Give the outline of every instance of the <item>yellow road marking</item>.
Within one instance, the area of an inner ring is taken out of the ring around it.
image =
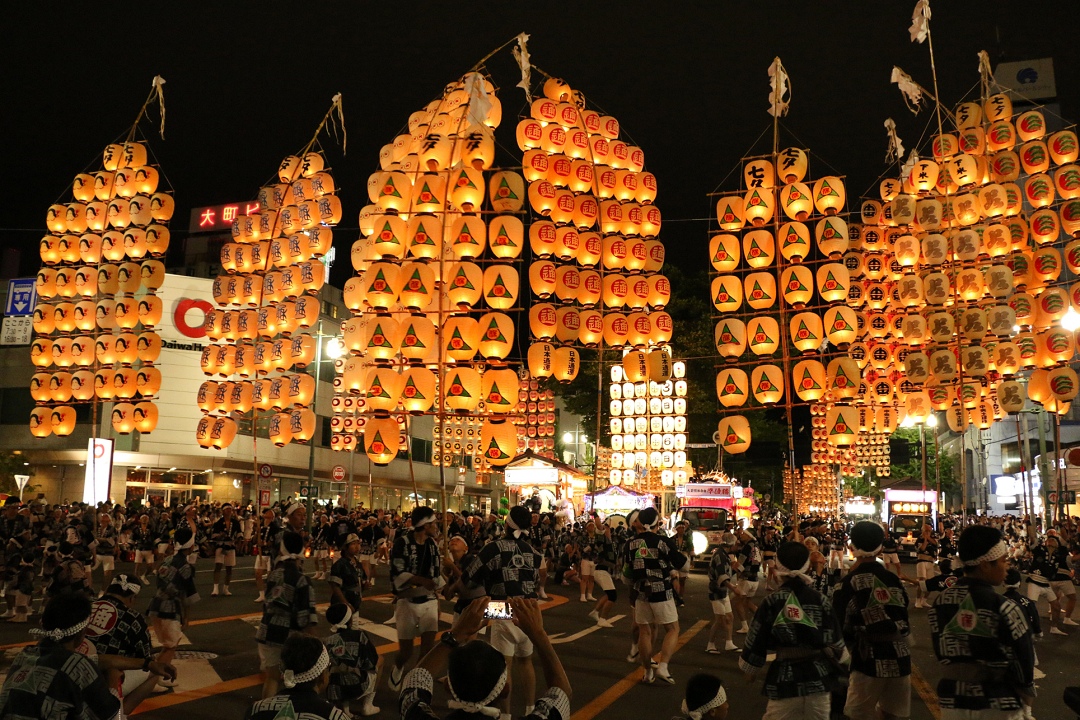
[[[916,665],[912,662],[912,670],[911,681],[912,685],[920,697],[935,720],[940,720],[941,712],[938,699],[936,692],[930,685]]]
[[[572,713],[571,720],[591,720],[598,715],[631,689],[639,684],[643,676],[643,669],[639,666],[634,670],[576,712]],[[697,622],[688,630],[681,634],[676,647],[677,652],[702,630],[709,625],[709,621],[702,620]],[[654,660],[659,660],[660,654],[658,653],[654,656]]]

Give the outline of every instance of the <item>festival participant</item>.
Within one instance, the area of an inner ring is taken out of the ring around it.
[[[730,556],[735,544],[735,536],[730,533],[724,533],[710,560],[709,575],[709,597],[714,617],[706,650],[709,654],[720,654],[717,643],[723,635],[724,641],[724,650],[730,651],[739,650],[732,640],[733,619],[729,594],[735,590],[735,586]]]
[[[239,520],[235,517],[233,505],[226,503],[221,507],[222,515],[213,525],[211,531],[211,540],[215,548],[214,583],[211,596],[218,596],[218,589],[221,582],[221,570],[225,569],[225,580],[221,588],[221,594],[225,596],[231,596],[229,589],[233,569],[236,564],[236,544],[241,536],[241,526]]]
[[[485,595],[494,600],[508,600],[512,598],[536,598],[539,584],[539,571],[543,564],[543,556],[528,543],[528,531],[531,526],[531,514],[528,508],[519,505],[510,509],[506,519],[504,537],[489,543],[481,548],[465,571],[461,582],[467,587],[484,587]],[[535,704],[535,676],[532,661],[534,646],[526,634],[511,619],[493,619],[490,628],[490,644],[505,657],[507,669],[506,691],[499,703],[503,716],[509,717],[513,672],[516,668],[521,679],[517,683],[524,700],[526,715],[530,714]]]
[[[376,554],[386,542],[385,534],[378,524],[378,517],[374,514],[369,514],[364,525],[356,533],[360,541],[359,559],[369,586],[373,586],[375,581],[375,558]]]
[[[828,720],[830,711],[830,692],[837,676],[837,668],[846,654],[841,626],[833,613],[831,604],[809,585],[809,550],[801,543],[785,542],[777,550],[777,575],[781,582],[780,588],[765,598],[755,612],[738,665],[751,682],[766,664],[769,652],[775,650],[776,658],[769,667],[763,691],[769,701],[763,720]]]
[[[131,540],[135,554],[135,568],[134,573],[143,585],[150,584],[146,574],[153,571],[155,567],[155,553],[156,537],[149,524],[149,515],[143,514],[138,517],[138,522],[131,526]]]
[[[413,509],[411,516],[412,530],[396,537],[391,555],[390,578],[395,600],[395,615],[398,649],[389,679],[389,688],[395,692],[400,689],[407,665],[413,654],[416,636],[420,636],[421,656],[426,655],[433,645],[438,627],[438,607],[437,594],[443,582],[441,575],[441,554],[435,540],[439,531],[434,510],[421,506]]]
[[[443,597],[449,600],[454,600],[454,621],[467,608],[472,601],[484,595],[484,587],[480,585],[468,588],[462,580],[465,575],[465,570],[471,565],[476,554],[470,551],[468,545],[463,537],[452,537],[446,544],[446,548],[450,555],[450,560],[453,564],[453,568],[449,570],[446,587],[443,588]]]
[[[485,643],[473,639],[483,624],[483,617],[489,598],[483,596],[470,604],[451,629],[405,678],[399,701],[401,720],[440,720],[432,708],[434,677],[447,676],[446,685],[450,698],[446,704],[453,712],[446,718],[505,718],[494,705],[506,690],[507,670],[504,660],[496,650]],[[569,720],[571,688],[565,672],[543,627],[543,619],[536,599],[512,598],[510,602],[515,623],[533,644],[542,666],[548,690],[522,720]]]
[[[377,714],[380,709],[372,704],[376,690],[379,659],[377,649],[366,633],[357,627],[358,616],[346,604],[332,604],[325,613],[332,634],[323,639],[331,660],[330,682],[327,688],[327,698],[341,709],[348,712],[350,702],[359,700],[359,715],[366,716]]]
[[[279,537],[282,530],[281,524],[277,520],[273,509],[266,507],[262,513],[262,518],[259,529],[259,553],[255,560],[254,566],[255,582],[258,595],[254,602],[261,603],[265,601],[265,576],[271,570],[273,558],[277,552],[274,540]]]
[[[290,633],[299,631],[312,635],[317,631],[318,618],[315,607],[315,596],[308,577],[303,572],[302,563],[304,551],[304,539],[298,534],[287,529],[283,534],[279,546],[275,567],[267,577],[266,594],[263,613],[256,635],[259,650],[260,668],[264,672],[263,697],[268,698],[277,694],[282,677],[282,652]]]
[[[156,538],[155,558],[156,562],[153,571],[155,574],[170,553],[173,543],[173,535],[175,527],[169,512],[162,507],[154,520],[153,528]]]
[[[596,530],[594,524],[590,523],[585,527],[585,533],[582,539],[579,564],[580,574],[580,602],[596,602],[596,598],[592,594],[594,583],[594,575],[596,564],[596,550],[594,545]]]
[[[753,601],[759,587],[760,571],[762,556],[755,536],[748,529],[743,529],[738,534],[737,560],[736,567],[739,579],[737,585],[738,592],[733,595],[733,608],[734,614],[740,625],[736,632],[745,635],[748,631],[748,619],[753,616],[757,609]]]
[[[669,671],[669,663],[677,645],[679,632],[678,613],[674,600],[672,576],[689,562],[688,558],[675,550],[657,533],[661,520],[655,508],[649,507],[640,511],[637,518],[644,530],[627,544],[626,559],[632,582],[638,593],[634,609],[635,619],[639,627],[638,650],[644,673],[643,682],[650,684],[657,678],[669,684],[675,683]],[[655,670],[652,664],[653,645],[652,627],[654,623],[663,627],[664,637],[661,648],[661,659]]]
[[[881,557],[885,567],[899,577],[902,575],[899,557],[899,546],[896,539],[890,531],[886,523],[881,523],[884,535],[884,539],[882,543],[882,552]]]
[[[341,547],[340,556],[331,567],[328,579],[330,589],[331,603],[338,603],[347,605],[353,614],[358,613],[362,599],[362,593],[366,578],[363,568],[359,560],[359,554],[361,542],[356,534],[351,534],[345,538]],[[358,620],[360,615],[355,615]]]
[[[928,614],[932,643],[943,672],[937,688],[942,720],[1022,719],[1036,694],[1033,682],[1034,654],[1032,631],[1021,607],[993,590],[1006,580],[1008,549],[999,530],[984,525],[972,525],[963,530],[958,541],[958,550],[965,574],[953,587],[942,590]]]
[[[1072,617],[1077,602],[1075,586],[1073,582],[1073,572],[1070,566],[1069,557],[1069,552],[1063,545],[1057,532],[1051,529],[1046,538],[1046,543],[1048,558],[1055,566],[1055,574],[1051,577],[1050,586],[1058,602],[1061,612],[1061,624],[1072,626],[1080,625]],[[1060,606],[1063,599],[1065,603],[1064,608]]]
[[[1056,538],[1049,536],[1046,542],[1031,547],[1029,552],[1030,558],[1026,594],[1029,599],[1037,603],[1045,596],[1050,606],[1050,635],[1067,635],[1061,627],[1061,608],[1059,600],[1051,585],[1051,579],[1056,578],[1058,569],[1056,553],[1057,547],[1051,548],[1051,543],[1056,543]]]
[[[778,583],[775,574],[775,565],[776,551],[780,543],[780,539],[776,536],[776,528],[770,525],[766,525],[763,530],[760,546],[762,557],[762,569],[765,575],[766,583],[765,588],[767,592],[772,591]]]
[[[85,635],[95,646],[99,665],[122,701],[125,715],[129,715],[152,693],[160,677],[170,681],[176,678],[176,668],[167,662],[152,660],[152,646],[148,626],[142,615],[134,609],[135,600],[142,587],[136,577],[121,573],[115,576],[105,590],[102,598],[94,602]]]
[[[930,524],[926,523],[922,527],[920,538],[916,541],[917,554],[916,577],[919,581],[927,580],[936,574],[936,566],[938,559],[939,546],[937,536]],[[920,587],[917,591],[916,608],[929,608],[930,605]]]
[[[610,525],[602,524],[603,531],[597,533],[593,541],[596,557],[596,564],[594,572],[595,585],[603,592],[589,616],[601,627],[614,627],[607,618],[618,597],[612,576],[618,562],[617,550],[612,540],[612,530]],[[538,589],[538,598],[543,599],[547,596],[541,595],[545,573],[542,572]]]
[[[306,720],[350,720],[350,716],[323,699],[322,695],[330,683],[330,659],[326,647],[316,638],[305,635],[293,635],[284,642],[281,654],[283,672],[282,679],[285,689],[283,693],[264,698],[254,703],[246,716],[246,720],[273,720],[283,718],[302,718]]]
[[[314,529],[311,543],[312,547],[312,553],[315,559],[315,568],[316,572],[313,579],[326,579],[330,564],[329,559],[330,555],[329,548],[332,541],[333,528],[328,517],[325,513],[321,513]]]
[[[110,692],[107,682],[91,659],[76,650],[83,642],[91,611],[91,601],[83,595],[67,593],[50,599],[42,615],[42,629],[32,629],[31,634],[42,637],[37,644],[23,649],[12,662],[0,693],[0,718],[7,720],[50,720],[92,718],[107,720],[119,717],[122,702]]]
[[[157,590],[149,605],[148,614],[152,620],[156,636],[163,649],[158,658],[161,663],[170,663],[182,638],[183,630],[188,624],[188,608],[200,599],[194,581],[195,569],[188,559],[188,555],[194,552],[195,537],[187,527],[182,527],[174,534],[175,553],[157,570]],[[157,683],[167,687],[174,687],[175,681],[169,678],[161,678]]]
[[[101,512],[98,517],[98,526],[94,535],[96,543],[95,556],[95,567],[100,566],[103,572],[103,588],[109,586],[115,567],[116,556],[118,551],[118,532],[112,521],[112,517],[107,513]]]
[[[693,676],[688,681],[682,706],[681,711],[687,720],[726,720],[729,712],[729,705],[726,691],[720,678],[714,675],[701,673]]]
[[[910,715],[910,696],[911,662],[908,638],[910,631],[907,606],[908,598],[898,577],[876,561],[882,550],[885,534],[878,523],[863,521],[855,524],[850,533],[850,542],[855,563],[832,595],[833,609],[842,626],[844,639],[851,657],[851,669],[844,715],[853,718],[879,717],[883,720],[906,720]]]

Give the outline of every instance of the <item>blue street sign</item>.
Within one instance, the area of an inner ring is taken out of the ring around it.
[[[33,316],[37,298],[35,278],[9,279],[5,316]]]

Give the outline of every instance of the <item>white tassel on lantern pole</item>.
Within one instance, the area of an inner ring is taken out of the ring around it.
[[[516,38],[517,46],[512,49],[513,55],[519,66],[521,73],[521,79],[517,86],[524,89],[527,100],[531,105],[532,99],[530,87],[531,83],[531,67],[530,56],[527,48],[528,34],[522,32]]]
[[[483,76],[478,72],[471,72],[466,75],[465,84],[465,90],[469,98],[468,121],[478,126],[483,124],[492,105],[487,92]]]
[[[773,62],[770,66],[768,72],[770,79],[770,107],[768,112],[774,117],[779,117],[787,114],[791,96],[790,81],[786,70],[779,57],[775,57]]]
[[[988,54],[984,49],[978,52],[980,78],[984,96],[991,95],[991,87],[997,84],[992,71]]]
[[[912,24],[909,29],[910,37],[912,42],[922,43],[927,39],[929,32],[929,22],[931,15],[929,0],[918,0],[913,13]]]
[[[923,98],[923,90],[911,77],[898,67],[894,66],[892,71],[891,82],[896,83],[904,98],[909,110],[916,114],[919,112]]]
[[[906,161],[901,165],[901,177],[905,177],[909,176],[916,163],[920,160],[920,157],[915,149],[912,149]]]
[[[342,147],[343,155],[346,154],[347,146],[347,132],[343,115],[343,109],[342,94],[339,92],[333,96],[331,112],[329,118],[336,135],[336,127],[340,124],[342,136]],[[337,123],[334,122],[333,114],[336,109]]]
[[[895,121],[891,118],[887,118],[884,122],[884,127],[886,128],[888,137],[888,146],[886,160],[889,161],[894,158],[898,164],[902,161],[904,150],[903,144],[896,131],[896,126]]]
[[[160,117],[160,124],[159,133],[162,139],[164,138],[165,115],[165,107],[163,91],[163,86],[166,82],[160,75],[156,75],[152,82],[153,91],[156,95],[159,103]]]

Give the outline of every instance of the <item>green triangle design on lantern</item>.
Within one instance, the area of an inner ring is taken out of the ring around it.
[[[770,392],[778,389],[769,379],[767,375],[763,374],[756,389],[754,390],[755,396],[762,392]]]
[[[839,195],[827,180],[823,179],[822,181],[822,185],[818,194],[819,197],[836,196],[838,197]]]
[[[412,388],[414,392],[411,398],[425,400],[427,399],[415,384],[414,379],[410,377],[406,379],[405,389]],[[404,393],[403,391],[403,397],[411,397]]]
[[[430,189],[428,182],[426,180],[418,195],[416,196],[419,200],[418,204],[438,204],[438,200],[435,195]],[[431,199],[425,200],[423,199],[425,194]]]
[[[712,259],[712,262],[725,262],[730,259],[727,252],[725,248],[722,245],[717,247],[717,249]]]
[[[752,296],[755,291],[759,291],[761,293],[761,297],[756,300],[768,300],[773,298],[769,294],[764,291],[759,282],[755,280],[755,282],[750,294]]]
[[[508,459],[511,457],[504,452],[493,437],[490,441],[484,455],[488,460],[501,460]]]
[[[411,276],[408,281],[409,282],[414,280],[419,281],[420,286],[420,290],[415,290],[412,292],[421,292],[425,294],[430,294],[426,287],[423,283],[422,278],[420,277],[418,268],[414,268]]]
[[[506,231],[504,226],[500,226],[498,234],[492,242],[492,246],[507,247],[517,247],[517,244],[513,242],[509,235]]]
[[[763,257],[767,254],[762,249],[756,239],[752,239],[746,254],[747,254],[747,257],[757,257],[759,256]]]
[[[368,347],[392,347],[392,345],[389,341],[385,333],[381,327],[381,324],[377,324],[372,334],[371,339],[368,344]],[[381,341],[376,342],[376,338],[381,338]]]
[[[826,219],[823,226],[822,235],[822,239],[830,239],[836,237],[840,237],[840,233],[836,229],[830,219]]]
[[[847,375],[842,366],[838,366],[832,385],[834,387],[853,387],[851,380]],[[836,381],[841,379],[845,380],[843,384]]]
[[[853,430],[849,427],[842,414],[838,416],[832,427],[829,431],[829,435],[848,435],[853,434]]]
[[[455,245],[468,244],[478,245],[479,243],[476,241],[467,224],[465,224],[455,241]]]
[[[520,198],[516,195],[505,178],[501,178],[498,190],[502,191],[504,188],[507,193],[503,194],[499,193],[503,199],[512,199],[516,200]]]
[[[723,444],[724,447],[728,447],[734,445],[744,442],[744,440],[737,434],[733,428],[729,428],[725,436]]]
[[[492,318],[486,331],[484,337],[485,341],[492,342],[501,342],[506,343],[507,341],[504,335],[501,331],[495,318]],[[498,337],[494,339],[489,338],[488,333],[494,328],[498,334]]]
[[[750,342],[751,346],[762,345],[762,344],[767,345],[772,344],[775,342],[764,330],[764,326],[759,326],[757,330],[751,335],[751,340]],[[764,336],[764,340],[758,341],[757,339],[758,333]]]
[[[808,289],[795,274],[790,275],[798,284],[798,286],[794,288],[788,288],[787,292],[807,291]]]
[[[800,388],[804,390],[822,389],[820,385],[813,377],[808,368],[804,368],[803,376],[800,381]],[[810,381],[811,385],[806,385],[806,380]]]
[[[472,397],[461,381],[459,375],[455,374],[447,389],[447,395],[455,397],[470,398]],[[460,388],[460,392],[454,392],[453,388],[455,385]]]
[[[837,331],[850,330],[854,328],[849,324],[841,313],[837,313],[834,321],[832,325],[833,332]]]
[[[739,387],[737,383],[733,382],[730,375],[722,387],[722,392],[720,393],[720,397],[724,397],[738,395],[744,395],[743,391]],[[731,391],[727,389],[730,384],[735,389]]]
[[[818,628],[817,624],[810,618],[794,593],[791,593],[787,601],[778,613],[774,621],[774,625],[804,625],[813,628]]]
[[[388,285],[382,269],[379,269],[369,285],[369,293],[373,290],[376,292],[385,292],[385,290],[378,290],[375,285],[381,281],[385,289]]]
[[[378,239],[380,243],[389,243],[400,244],[400,240],[394,233],[393,229],[387,220],[384,225],[379,234],[379,238]],[[389,233],[389,237],[384,237],[385,233]]]
[[[497,274],[491,288],[486,295],[487,297],[502,298],[509,298],[509,293],[501,276],[501,274]],[[499,287],[502,287],[504,291],[502,294],[495,293],[495,288]]]
[[[498,405],[508,405],[509,403],[506,397],[502,394],[497,385],[497,382],[493,381],[491,389],[486,400],[486,403]],[[490,399],[492,395],[496,395],[501,399],[497,402]]]
[[[459,328],[455,327],[447,347],[456,351],[461,350],[465,351],[474,349],[466,343],[460,332]],[[460,346],[455,347],[453,344],[455,340],[460,341]]]
[[[754,207],[760,205],[767,205],[767,204],[760,195],[759,191],[755,189],[752,193],[746,204],[747,207]]]
[[[469,187],[476,189],[475,185],[465,170],[463,168],[455,181],[455,187]],[[462,183],[463,178],[466,182]]]
[[[424,349],[427,347],[421,340],[419,335],[415,329],[414,325],[410,324],[405,333],[406,338],[410,336],[414,337],[416,341],[404,346],[411,348],[417,348]],[[403,345],[405,344],[403,340]]]
[[[453,280],[453,287],[465,289],[474,290],[475,288],[470,282],[463,266],[458,271]],[[465,282],[462,283],[458,283],[459,278]]]
[[[427,245],[434,246],[435,244],[430,233],[429,234],[425,228],[422,222],[418,224],[413,240],[413,245]],[[417,240],[416,237],[422,237],[422,240]]]
[[[795,245],[806,244],[805,239],[796,231],[794,227],[789,227],[789,228],[784,240],[784,247]]]
[[[901,593],[894,593],[885,583],[875,576],[868,601],[866,607],[904,606],[903,598]]]
[[[369,387],[367,396],[373,398],[385,398],[389,399],[390,395],[386,391],[378,377],[375,377]]]
[[[789,206],[794,202],[799,200],[804,197],[797,187],[792,187],[791,191],[788,195],[786,205]]]
[[[383,186],[381,194],[385,196],[401,197],[400,193],[397,189],[393,177],[387,177],[387,178]],[[388,193],[387,191],[388,186],[392,190]]]
[[[960,604],[957,612],[944,627],[943,634],[951,634],[991,638],[995,636],[993,631],[982,621],[972,597],[969,593]]]

